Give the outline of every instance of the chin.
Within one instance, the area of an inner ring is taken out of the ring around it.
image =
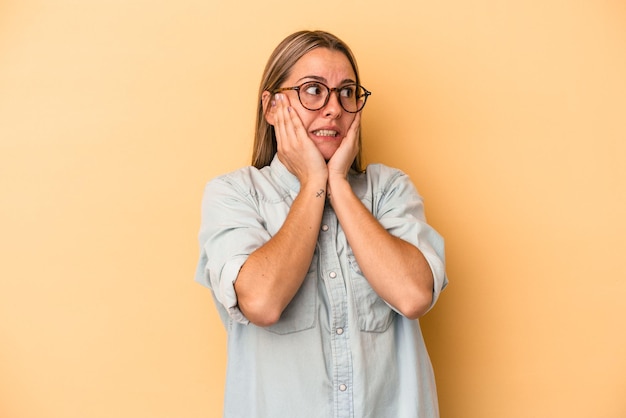
[[[339,146],[339,144],[334,145],[326,144],[322,144],[322,146],[318,146],[318,149],[326,161],[330,160],[333,156],[337,150]]]
[[[322,152],[322,154],[324,158],[326,161],[327,162],[332,158],[335,152],[334,151],[332,152]]]

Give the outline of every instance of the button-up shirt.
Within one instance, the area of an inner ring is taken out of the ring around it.
[[[271,164],[261,169],[247,167],[214,179],[206,185],[202,207],[202,221],[199,237],[201,252],[195,280],[210,288],[228,336],[228,358],[224,410],[226,418],[438,418],[438,406],[433,372],[418,321],[406,318],[376,294],[361,271],[331,205],[326,202],[312,263],[300,288],[274,326],[258,327],[249,322],[239,309],[234,286],[239,271],[249,255],[275,235],[281,227],[300,188],[299,182],[275,156]],[[348,179],[354,193],[388,232],[411,243],[421,250],[432,270],[434,278],[433,305],[447,282],[444,266],[443,238],[425,221],[422,199],[407,176],[400,171],[380,164],[368,165],[365,173],[350,172]]]

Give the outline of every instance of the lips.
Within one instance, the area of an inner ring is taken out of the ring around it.
[[[334,137],[338,135],[338,132],[334,130],[325,129],[321,129],[319,130],[313,131],[313,135],[317,136],[330,137]]]
[[[335,126],[328,126],[318,129],[310,131],[312,135],[316,137],[327,138],[335,138],[340,137],[340,133]]]

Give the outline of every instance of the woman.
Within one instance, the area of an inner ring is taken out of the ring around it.
[[[361,85],[356,62],[348,46],[330,33],[304,31],[291,34],[276,48],[268,62],[261,82],[252,166],[221,176],[208,183],[204,194],[200,235],[201,254],[196,280],[210,288],[228,334],[228,361],[224,417],[319,417],[426,418],[439,416],[433,373],[417,319],[428,312],[447,283],[442,238],[425,222],[422,201],[408,177],[396,169],[373,163],[363,171],[360,166],[360,114],[370,93]]]

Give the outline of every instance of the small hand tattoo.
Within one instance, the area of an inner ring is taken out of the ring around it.
[[[320,189],[316,194],[316,197],[320,197],[325,194],[325,193],[324,189]]]

